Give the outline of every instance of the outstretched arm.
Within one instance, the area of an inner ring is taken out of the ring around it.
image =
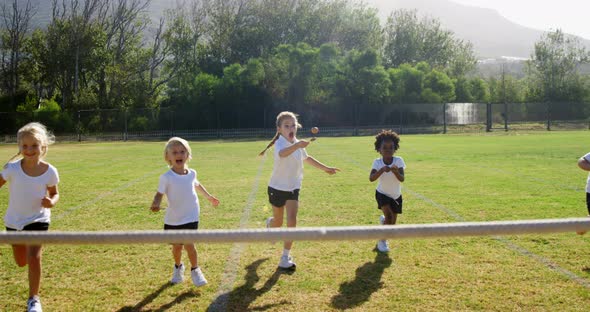
[[[590,171],[590,162],[583,157],[581,157],[578,161],[578,167],[586,171]]]
[[[310,156],[308,156],[305,160],[305,162],[313,166],[314,167],[319,169],[331,175],[335,174],[337,172],[341,170],[339,169],[334,167],[330,167],[325,165],[314,158]]]
[[[205,187],[201,184],[200,184],[195,187],[195,188],[199,193],[206,197],[213,206],[216,207],[219,205],[219,200],[208,192]]]

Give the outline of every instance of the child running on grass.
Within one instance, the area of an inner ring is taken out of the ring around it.
[[[274,137],[268,145],[259,155],[263,155],[271,146],[275,145],[274,152],[274,164],[271,178],[269,183],[268,190],[269,201],[273,208],[273,216],[266,219],[266,224],[267,228],[276,227],[282,227],[285,208],[287,213],[287,227],[296,227],[299,204],[298,200],[303,178],[303,164],[304,162],[331,175],[335,174],[340,169],[326,166],[308,154],[305,149],[311,141],[296,139],[297,130],[302,127],[298,122],[296,114],[285,111],[277,115],[276,122],[277,131]],[[283,252],[279,262],[279,268],[294,270],[296,266],[292,259],[290,252],[293,242],[285,240]]]
[[[582,157],[578,160],[578,167],[586,171],[590,171],[590,153],[588,153]],[[586,201],[588,213],[589,218],[590,216],[590,173],[589,173],[587,181],[586,190]],[[581,231],[576,233],[582,235],[586,233],[586,231]]]
[[[50,164],[44,161],[49,145],[54,142],[54,137],[41,123],[31,122],[18,130],[17,135],[18,153],[9,160],[0,173],[0,188],[7,182],[9,183],[9,202],[4,220],[7,231],[47,231],[50,223],[51,210],[59,200],[58,186],[59,178],[57,169]],[[27,303],[27,310],[37,312],[42,310],[39,294],[42,269],[42,245],[12,245],[13,255],[18,266],[23,267],[28,264],[29,295]]]
[[[404,169],[406,166],[403,158],[394,155],[399,148],[400,137],[397,133],[390,130],[382,130],[375,138],[374,146],[375,150],[381,154],[381,157],[374,160],[369,178],[370,182],[374,182],[375,180],[379,180],[375,194],[378,209],[381,209],[383,213],[380,217],[380,224],[385,225],[395,225],[397,220],[397,215],[402,213],[402,208],[403,200],[401,192],[401,184],[405,179]],[[387,240],[379,240],[377,244],[377,249],[381,252],[389,252],[390,249]]]
[[[219,200],[210,194],[198,180],[196,171],[188,168],[188,163],[191,159],[192,151],[187,141],[178,137],[173,137],[166,143],[164,151],[164,159],[170,167],[168,171],[160,176],[158,188],[151,206],[151,211],[158,213],[164,193],[168,198],[168,206],[165,215],[164,230],[198,230],[200,207],[196,191],[205,196],[214,207],[218,206]],[[175,263],[171,283],[176,284],[183,281],[184,265],[181,260],[183,246],[186,251],[191,264],[191,277],[194,285],[198,287],[208,283],[198,264],[196,246],[192,244],[172,244],[172,252]]]

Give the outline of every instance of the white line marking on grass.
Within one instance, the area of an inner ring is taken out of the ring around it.
[[[118,187],[110,191],[103,193],[92,199],[76,206],[70,208],[59,210],[59,214],[55,217],[51,216],[53,220],[58,220],[71,213],[81,208],[94,205],[104,198],[108,196],[112,195],[133,185],[139,182],[144,180],[148,177],[159,172],[163,172],[162,168],[158,168],[157,170],[154,170],[136,179]]]
[[[544,265],[548,268],[585,287],[590,289],[590,281],[566,269],[561,267],[549,259],[539,255],[503,237],[497,236],[492,238],[505,246],[505,247],[522,255],[530,258]],[[403,187],[407,192],[421,200],[426,202],[442,211],[453,218],[458,221],[465,222],[466,220],[459,214],[453,210],[444,206],[421,194],[413,191],[406,187]],[[348,157],[342,156],[342,153],[329,153],[336,157],[340,158],[350,163],[354,164],[361,169],[365,169],[365,166],[361,166],[359,162],[354,159]]]
[[[246,243],[237,243],[233,245],[228,256],[219,287],[214,300],[212,304],[208,307],[207,311],[226,311],[230,293],[236,280],[241,254],[245,247]],[[263,167],[266,159],[266,153],[260,162],[257,174],[253,186],[249,195],[240,220],[240,229],[245,229],[248,225],[249,219],[252,208],[255,201],[258,190]]]

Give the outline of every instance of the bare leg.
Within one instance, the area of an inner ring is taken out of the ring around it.
[[[383,212],[385,218],[384,223],[384,225],[393,225],[396,223],[397,215],[397,214],[393,212],[393,210],[390,205],[385,205],[381,207],[382,212]]]
[[[191,263],[191,268],[193,268],[198,267],[197,256],[197,252],[194,244],[186,244],[185,243],[184,248],[186,251],[188,256]]]
[[[277,227],[281,227],[283,222],[284,214],[284,207],[286,206],[279,207],[273,206],[273,217],[272,221],[270,225],[271,228]]]
[[[287,213],[287,227],[296,227],[297,223],[298,203],[298,201],[294,200],[287,200],[285,207],[286,207]],[[285,241],[284,244],[284,249],[291,250],[293,243],[292,241]]]
[[[179,266],[181,263],[182,250],[183,246],[182,244],[173,244],[172,247],[172,252],[174,259],[176,265]]]
[[[42,246],[39,245],[27,246],[28,273],[29,281],[29,297],[31,297],[39,294],[40,285],[42,269],[41,265],[42,251]]]
[[[12,245],[13,253],[15,261],[19,267],[23,267],[27,265],[27,256],[28,258],[27,250],[27,246],[25,245]]]

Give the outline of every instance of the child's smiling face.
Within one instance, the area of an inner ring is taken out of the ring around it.
[[[167,155],[166,159],[173,169],[180,170],[184,170],[187,162],[190,156],[188,152],[185,147],[181,144],[173,144],[167,151]]]
[[[278,128],[277,126],[277,131],[290,142],[293,142],[295,139],[297,131],[297,123],[295,119],[291,118],[285,118],[281,123],[281,124]]]
[[[40,160],[43,150],[43,146],[42,148],[41,143],[35,136],[28,134],[24,134],[19,143],[19,150],[21,154],[25,159],[32,160]]]
[[[381,143],[379,151],[383,158],[392,157],[395,152],[394,143],[392,140],[385,140]]]

